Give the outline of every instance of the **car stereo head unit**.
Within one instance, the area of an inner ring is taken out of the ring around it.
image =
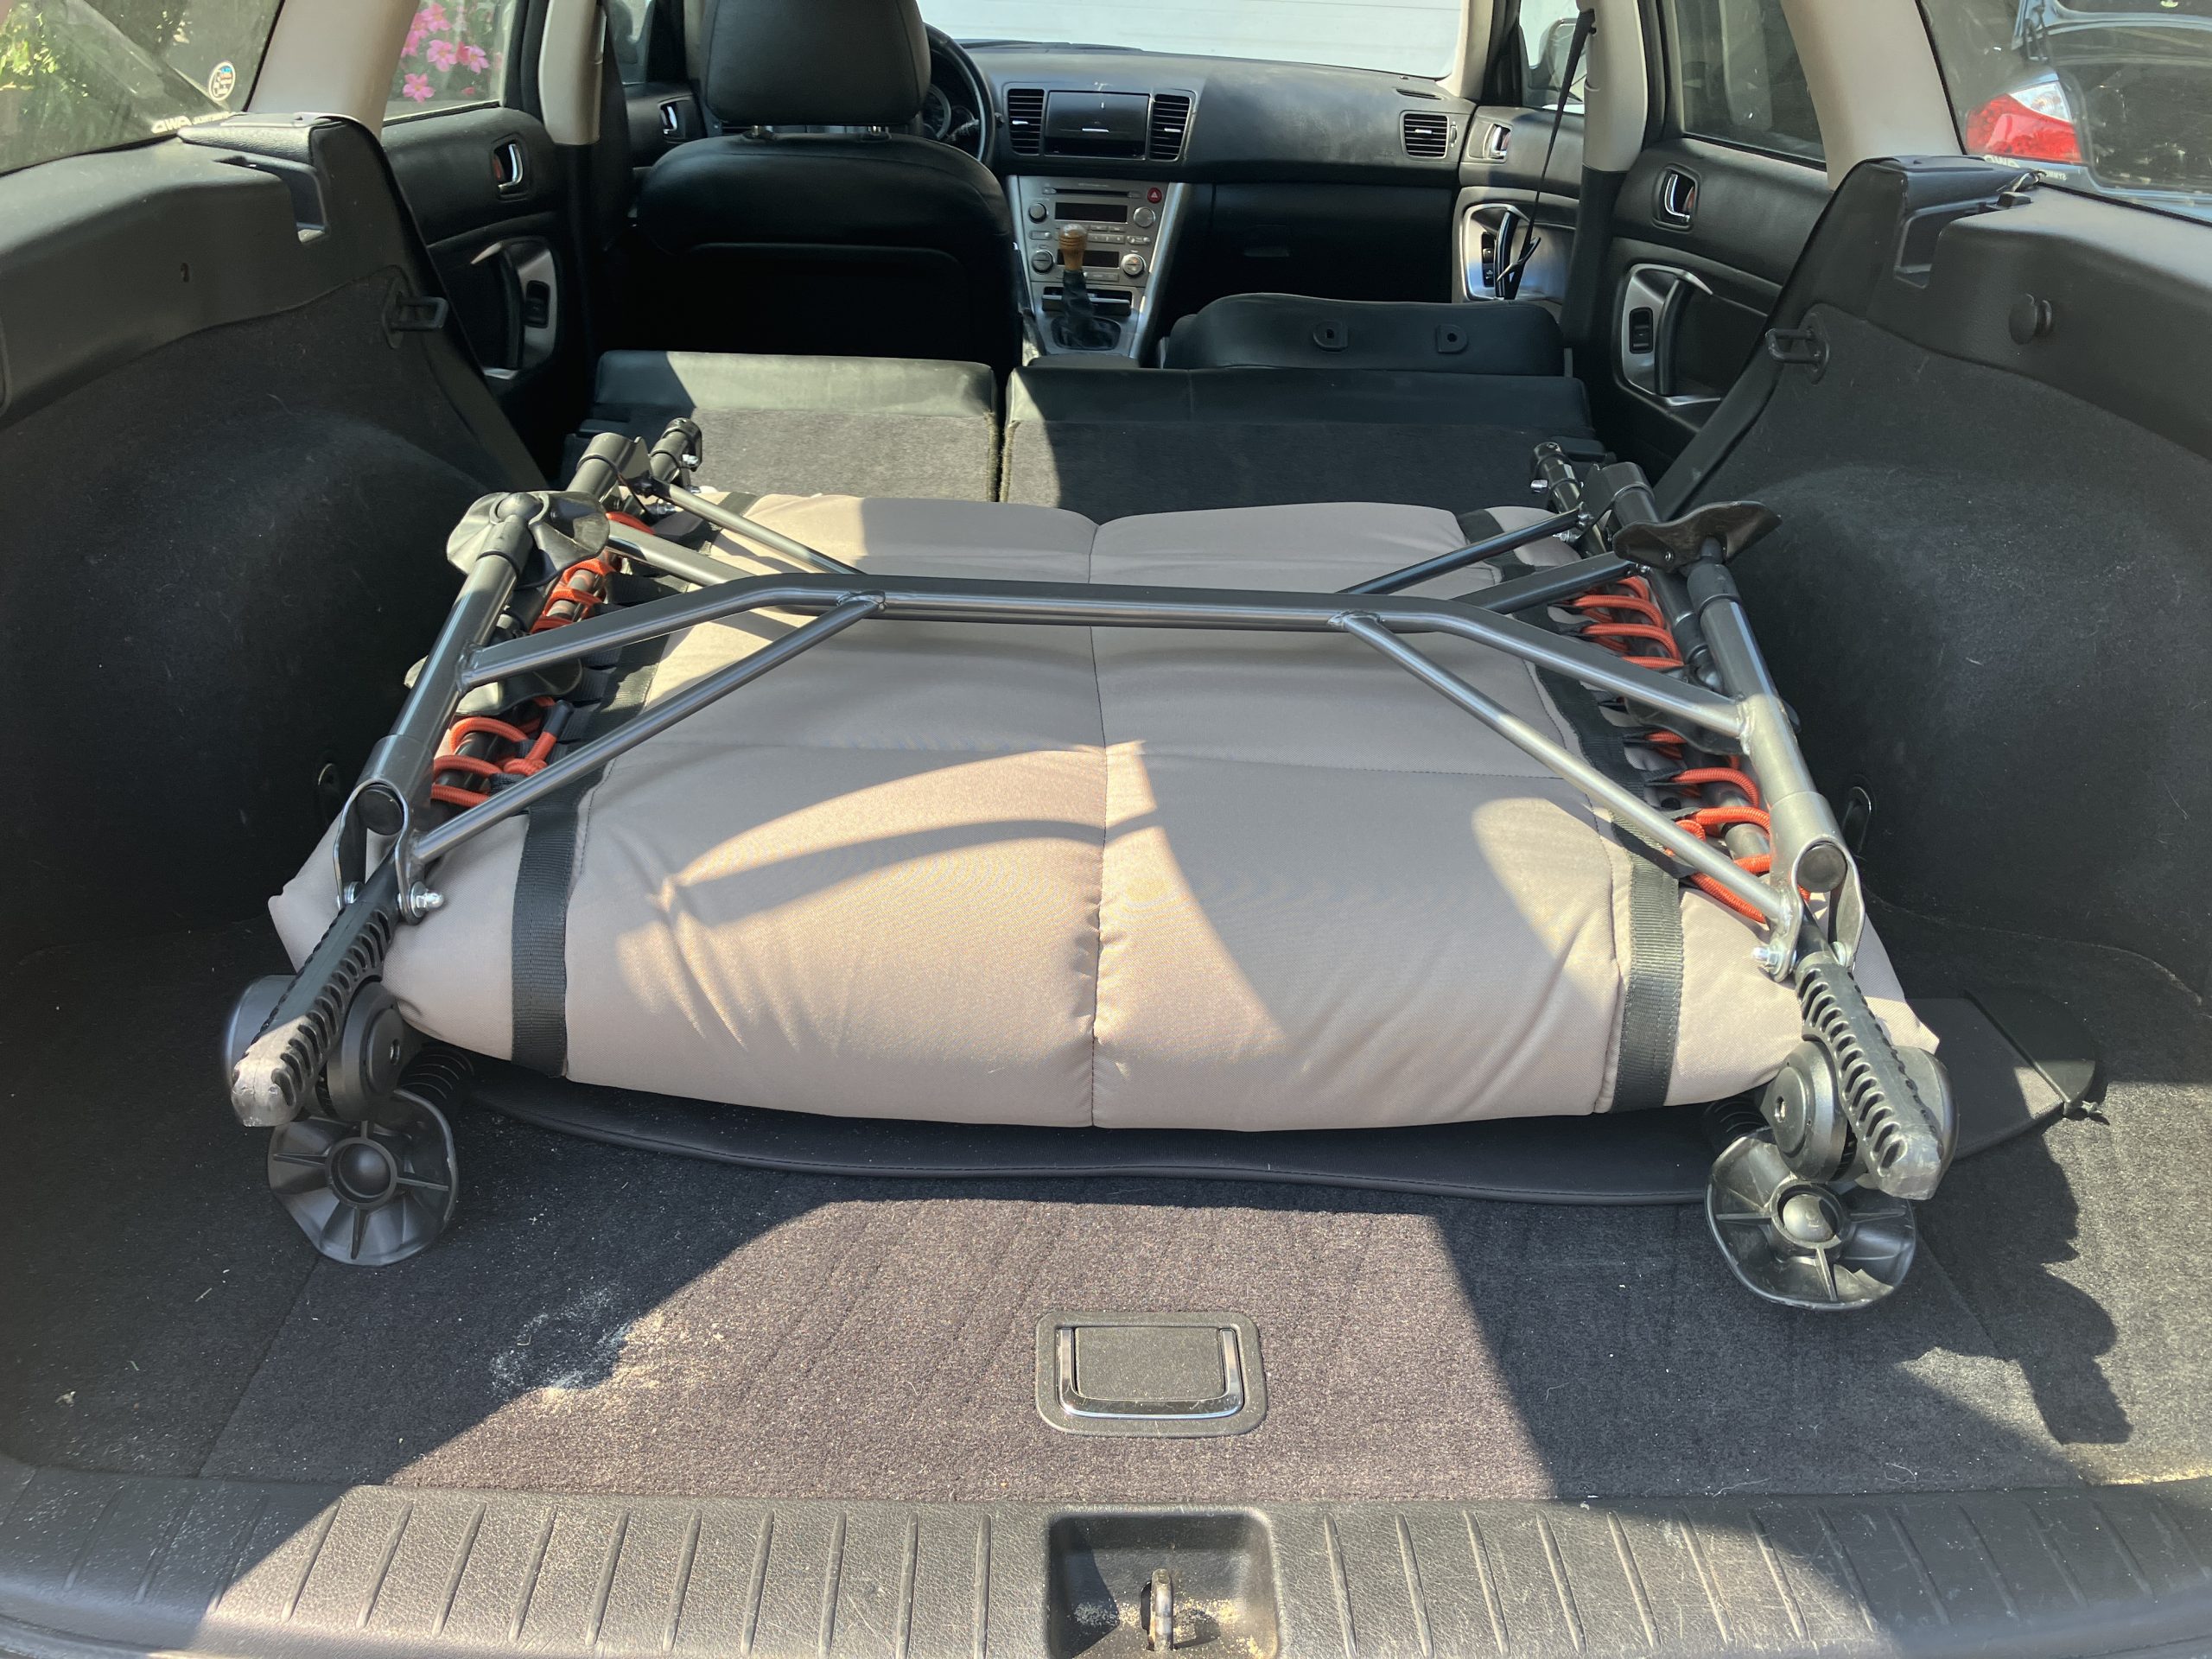
[[[1174,207],[1185,187],[1174,183],[1015,175],[1007,182],[1024,224],[1024,258],[1030,281],[1032,314],[1044,320],[1058,309],[1060,276],[1058,239],[1062,228],[1080,226],[1087,233],[1083,262],[1099,315],[1124,322],[1122,351],[1134,356],[1143,346],[1147,300],[1164,238],[1172,232]]]

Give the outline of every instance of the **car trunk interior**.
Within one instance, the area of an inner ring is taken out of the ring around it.
[[[2201,228],[2044,189],[1999,202],[1986,176],[1936,188],[1894,164],[1854,174],[1770,321],[1818,335],[1818,369],[1762,357],[1660,488],[1663,505],[1756,496],[1784,525],[1735,568],[1825,792],[1865,801],[1860,854],[1887,947],[1916,1001],[2025,988],[2063,1008],[2093,1039],[2102,1076],[2080,1108],[1957,1165],[1922,1213],[1918,1265],[1894,1298],[1848,1319],[1778,1309],[1740,1293],[1694,1204],[1560,1205],[1128,1170],[1114,1175],[873,1179],[721,1163],[559,1134],[466,1103],[454,1116],[462,1209],[435,1249],[379,1271],[318,1257],[267,1192],[264,1144],[226,1109],[216,1036],[243,984],[289,966],[264,913],[379,733],[453,594],[446,531],[481,492],[541,481],[454,334],[416,326],[398,302],[435,281],[374,144],[336,123],[239,166],[221,137],[60,162],[8,268],[10,316],[71,288],[98,288],[108,337],[30,340],[11,327],[0,492],[20,506],[0,606],[16,712],[8,725],[7,1144],[0,1187],[0,1540],[26,1652],[48,1630],[173,1647],[281,1625],[408,1650],[875,1651],[1084,1650],[1082,1573],[1112,1580],[1170,1537],[1198,1575],[1277,1564],[1277,1599],[1217,1596],[1217,1630],[1263,1654],[1299,1619],[1362,1652],[1614,1650],[1963,1642],[2142,1629],[2212,1580],[2212,1059],[2208,632],[2212,277]],[[1039,1316],[1052,1308],[1234,1309],[1258,1326],[1271,1410],[1253,1433],[1178,1440],[1052,1433],[1034,1399]],[[1304,450],[1398,464],[1395,425],[1221,422],[1182,442],[1276,454],[1273,477],[1191,466],[1163,502],[1115,422],[1053,423],[982,465],[917,415],[910,471],[983,498],[1067,500],[1093,516],[1281,499]],[[1460,508],[1512,500],[1541,424],[1490,436]],[[777,434],[770,410],[729,424],[730,452],[836,466],[819,424]],[[1910,271],[1889,257],[1929,193],[1971,202]],[[2023,292],[2052,301],[2059,326],[2026,344],[2005,323]],[[303,166],[330,210],[313,237],[292,216]],[[1017,1610],[1031,1593],[1075,1622],[1031,1640]],[[1155,1503],[1189,1507],[1158,1535],[1115,1530]],[[711,1560],[729,1604],[685,1611]],[[880,437],[855,441],[855,466],[892,467]]]

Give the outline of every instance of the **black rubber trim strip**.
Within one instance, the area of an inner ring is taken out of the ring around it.
[[[976,1125],[837,1117],[736,1106],[575,1083],[489,1060],[479,1062],[468,1091],[471,1102],[540,1128],[611,1144],[787,1173],[873,1179],[1199,1179],[1248,1180],[1538,1204],[1622,1205],[1687,1203],[1703,1198],[1712,1156],[1701,1105],[1567,1117],[1543,1116],[1389,1128],[1264,1132]],[[1915,1003],[1916,1011],[1939,1035],[1958,1103],[1960,1157],[1996,1145],[2058,1115],[2068,1104],[1972,1001],[1949,999]]]
[[[1259,1652],[1409,1654],[1432,1631],[1434,1653],[1611,1656],[1882,1654],[2198,1652],[2212,1618],[2212,1479],[2013,1491],[1549,1501],[1294,1503],[1236,1508],[1082,1503],[1086,1478],[1059,1503],[944,1503],[551,1494],[181,1479],[37,1469],[0,1458],[0,1647],[29,1656],[206,1651],[242,1659],[299,1655],[532,1656],[556,1659],[748,1651],[760,1659],[880,1649],[925,1659],[1075,1652],[1096,1607],[1136,1608],[1153,1566],[1171,1558]],[[1092,1537],[1138,1541],[1121,1549],[1090,1547]],[[1150,1488],[1173,1498],[1172,1471]]]

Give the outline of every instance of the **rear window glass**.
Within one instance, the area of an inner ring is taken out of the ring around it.
[[[245,108],[280,0],[0,0],[0,173],[72,155],[137,142],[199,123],[217,120]]]
[[[386,119],[502,101],[505,93],[509,53],[518,13],[517,0],[425,0],[413,14],[389,92]]]
[[[1962,145],[1968,153],[2031,165],[2056,183],[2212,218],[2212,0],[1921,0],[1955,112]]]
[[[1573,0],[1522,0],[1519,25],[1523,58],[1523,99],[1529,106],[1548,108],[1558,103],[1560,79],[1565,72],[1578,10]],[[1586,46],[1567,102],[1569,108],[1580,108],[1589,54]]]
[[[1808,85],[1782,7],[1773,0],[1669,0],[1666,5],[1680,123],[1687,133],[1807,162],[1821,161],[1824,149]]]

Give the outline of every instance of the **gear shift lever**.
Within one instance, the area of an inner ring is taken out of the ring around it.
[[[1084,270],[1089,235],[1081,226],[1063,226],[1058,242],[1061,272],[1061,309],[1052,326],[1053,340],[1062,347],[1073,350],[1100,351],[1113,349],[1119,342],[1120,325],[1097,315]]]

